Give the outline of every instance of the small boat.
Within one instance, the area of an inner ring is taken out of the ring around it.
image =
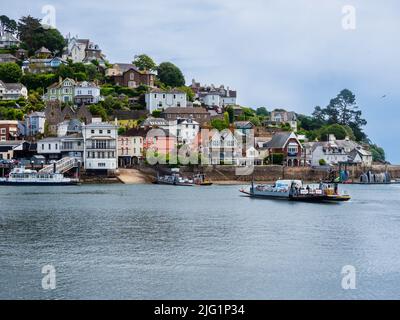
[[[196,185],[203,186],[211,186],[214,184],[211,181],[206,178],[205,174],[196,174],[198,175],[194,175],[193,180]]]
[[[352,199],[348,194],[339,194],[337,184],[332,185],[323,183],[312,185],[307,185],[306,188],[301,180],[278,180],[274,185],[259,185],[255,186],[253,181],[251,188],[247,191],[243,189],[239,191],[249,197],[256,198],[277,199],[293,201],[306,202],[346,202]]]
[[[63,174],[59,173],[41,173],[34,170],[26,169],[24,166],[19,168],[15,168],[10,172],[9,176],[4,178],[0,178],[0,185],[28,186],[40,185],[41,186],[55,186],[76,185],[80,183],[78,179],[65,178]]]
[[[195,185],[193,180],[187,178],[183,178],[179,173],[179,169],[173,169],[171,175],[167,175],[161,176],[157,175],[157,179],[152,183],[155,184],[169,185],[180,186],[193,186]]]

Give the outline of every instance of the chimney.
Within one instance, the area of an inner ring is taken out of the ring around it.
[[[61,84],[63,80],[61,76],[59,76],[59,84]]]
[[[336,138],[334,134],[329,134],[328,141],[331,142],[335,142],[336,140]]]
[[[230,89],[228,85],[226,92],[227,92],[226,96],[229,97],[230,97]]]
[[[345,139],[346,141],[350,141],[350,137],[348,136],[346,136]]]

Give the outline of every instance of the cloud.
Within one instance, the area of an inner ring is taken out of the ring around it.
[[[397,107],[400,97],[398,86],[400,78],[400,45],[396,39],[400,24],[399,14],[400,4],[394,0],[385,1],[384,7],[379,1],[343,0],[322,1],[318,0],[252,0],[248,1],[230,0],[158,0],[136,1],[121,0],[109,1],[58,1],[35,2],[22,0],[7,6],[7,14],[16,18],[28,14],[40,16],[41,5],[50,3],[56,6],[58,28],[63,32],[90,38],[101,46],[111,62],[129,62],[137,53],[147,53],[159,62],[172,61],[182,68],[188,82],[193,78],[202,82],[227,85],[238,90],[240,103],[247,106],[287,107],[299,112],[310,113],[315,105],[326,105],[343,87],[354,91],[369,122],[367,130],[371,138],[387,149],[391,160],[400,162],[400,153],[397,146],[393,145],[392,138],[400,112]],[[352,5],[356,8],[357,26],[355,31],[345,31],[342,27],[343,5]],[[392,93],[384,100],[378,98],[388,92]],[[382,129],[382,124],[393,131]]]

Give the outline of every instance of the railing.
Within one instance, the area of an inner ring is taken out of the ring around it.
[[[72,169],[73,168],[78,166],[78,161],[74,158],[68,157],[66,157],[51,165],[49,165],[45,167],[38,172],[43,173],[53,173],[54,171],[54,165],[55,167],[55,171],[59,173],[64,173]]]

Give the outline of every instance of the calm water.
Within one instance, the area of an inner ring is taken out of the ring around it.
[[[189,188],[146,185],[135,186],[117,185],[58,187],[59,188],[11,187],[0,187],[0,298],[59,299],[309,299],[400,298],[400,186],[351,186],[346,188],[355,199],[350,203],[339,205],[321,205],[250,199],[239,196],[238,186],[231,187]],[[341,288],[341,267],[351,264],[357,268],[357,291],[346,291]],[[54,265],[57,272],[57,289],[49,292],[41,289],[42,267],[48,264]]]

